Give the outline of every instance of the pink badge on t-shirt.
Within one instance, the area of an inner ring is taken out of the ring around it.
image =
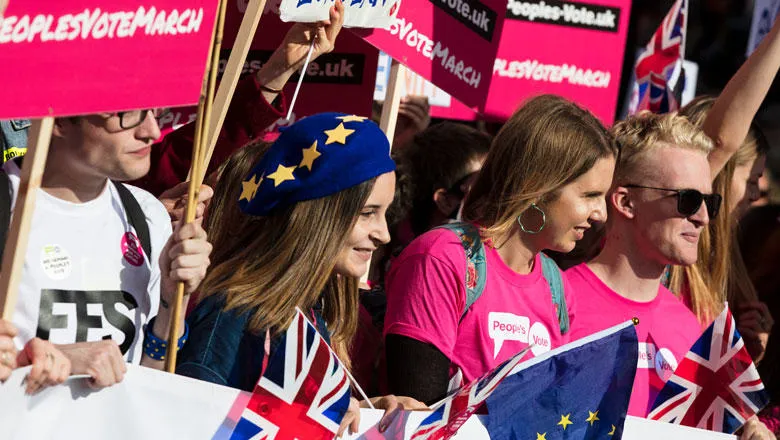
[[[667,289],[659,284],[659,291],[655,299],[649,302],[638,302],[627,299],[609,288],[585,263],[565,271],[565,277],[574,295],[578,297],[577,321],[572,324],[571,333],[572,341],[581,338],[634,318],[639,319],[636,327],[639,344],[637,369],[628,411],[629,416],[646,417],[657,395],[676,368],[678,364],[701,334],[701,326],[693,313],[676,297]]]
[[[131,232],[127,232],[122,236],[121,243],[121,250],[124,257],[127,262],[134,266],[141,266],[144,261],[144,256],[142,247],[137,237]]]

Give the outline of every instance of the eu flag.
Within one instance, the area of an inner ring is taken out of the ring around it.
[[[637,365],[638,351],[637,335],[630,321],[566,345],[518,365],[516,373],[506,378],[487,400],[488,414],[486,424],[491,440],[621,439]]]

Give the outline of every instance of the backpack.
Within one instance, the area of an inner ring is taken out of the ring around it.
[[[466,303],[460,321],[462,321],[470,308],[483,293],[486,282],[486,260],[484,246],[478,228],[470,223],[458,222],[443,225],[439,227],[450,230],[458,236],[466,254],[467,266],[465,281],[466,291]],[[552,259],[541,252],[542,271],[550,289],[553,303],[556,307],[561,334],[569,332],[569,317],[565,299],[563,283],[560,269]]]
[[[111,181],[116,188],[123,206],[126,212],[128,224],[132,226],[136,231],[143,250],[146,254],[147,258],[151,258],[151,242],[149,228],[145,215],[137,200],[127,186],[121,182]],[[0,168],[0,263],[2,260],[8,231],[10,227],[12,199],[11,200],[12,189],[10,179],[4,171]],[[21,169],[21,158],[17,160],[17,164]]]

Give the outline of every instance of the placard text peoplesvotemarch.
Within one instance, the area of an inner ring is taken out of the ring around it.
[[[373,96],[378,58],[378,51],[360,38],[348,32],[344,32],[339,35],[337,46],[333,52],[322,55],[308,65],[302,90],[295,105],[291,121],[280,120],[267,130],[272,132],[280,125],[289,125],[302,117],[321,112],[334,111],[365,116],[371,116]],[[278,6],[273,0],[269,0],[261,20],[261,26],[256,33],[242,71],[242,75],[252,74],[258,71],[283,39],[292,24],[282,22],[277,14]],[[246,8],[247,0],[233,0],[228,3],[226,14],[224,34],[219,75],[222,74],[235,39]],[[173,108],[162,114],[158,120],[163,134],[194,120],[196,115],[196,107]],[[294,74],[284,89],[288,100],[292,97],[299,76]],[[350,99],[343,99],[346,95]]]
[[[469,106],[484,105],[490,84],[490,72],[496,55],[504,19],[506,0],[404,0],[402,7],[387,31],[377,30],[371,32],[355,31],[369,42]]]
[[[92,0],[38,0],[34,1],[11,1],[0,23],[0,50],[3,54],[3,64],[14,68],[0,69],[0,82],[6,90],[15,90],[10,94],[6,94],[0,104],[0,119],[85,114],[143,108],[189,105],[196,103],[199,96],[216,13],[217,0],[151,0],[140,7],[137,0],[113,0],[109,3]]]
[[[493,67],[493,76],[487,103],[483,110],[487,119],[504,120],[528,97],[545,93],[557,94],[573,100],[589,109],[605,123],[610,124],[614,119],[627,30],[630,5],[629,0],[602,0],[597,4],[577,1],[539,0],[509,0],[501,42]],[[453,102],[449,108],[432,107],[432,115],[436,117],[450,117],[469,120],[477,117],[475,112],[460,103]]]

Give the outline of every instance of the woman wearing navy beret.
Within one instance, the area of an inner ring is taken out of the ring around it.
[[[287,128],[270,147],[251,146],[226,164],[212,202],[209,235],[215,249],[210,270],[201,286],[201,300],[189,316],[190,338],[178,356],[177,373],[252,392],[260,376],[266,352],[266,336],[272,353],[281,333],[290,324],[298,307],[305,312],[344,363],[349,367],[348,345],[355,335],[358,318],[358,284],[360,276],[367,271],[373,251],[390,240],[384,215],[393,199],[395,184],[394,165],[386,136],[377,125],[366,118],[336,113],[326,113],[307,117]],[[415,407],[419,402],[388,396],[375,401],[390,412],[402,402]],[[343,424],[357,428],[357,403],[355,399]],[[248,175],[243,171],[260,156]]]

